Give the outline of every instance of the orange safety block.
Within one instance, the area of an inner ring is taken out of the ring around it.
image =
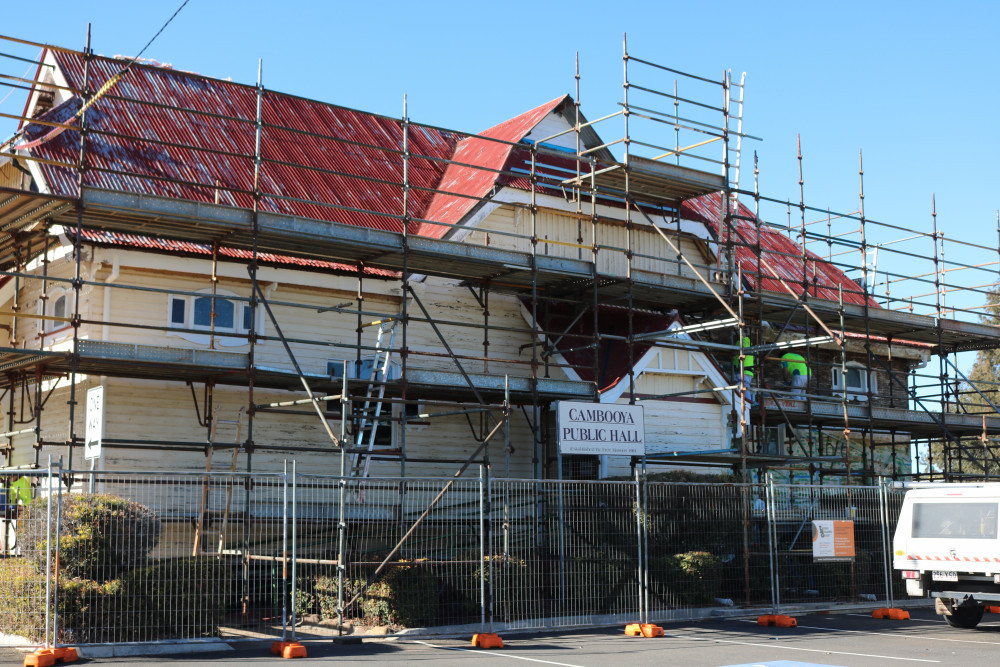
[[[786,628],[793,627],[797,627],[797,621],[795,618],[785,615],[760,615],[757,620],[757,624],[763,626],[773,626]]]
[[[910,615],[908,611],[896,608],[880,608],[872,611],[872,618],[885,618],[895,620],[910,620]]]
[[[486,649],[503,648],[503,642],[499,635],[495,633],[478,633],[473,635],[472,640],[472,645],[479,648]]]
[[[636,624],[628,624],[625,629],[625,634],[628,636],[640,636],[649,638],[656,637],[660,637],[664,636],[662,627],[654,624]]]
[[[1000,614],[1000,606],[996,606],[992,605],[990,606],[986,606],[984,610],[987,614],[988,613]]]
[[[75,662],[78,658],[78,654],[76,649],[72,647],[58,647],[56,648],[39,649],[25,657],[23,663],[25,667],[48,667],[57,663],[68,663]]]
[[[271,648],[271,653],[275,655],[279,655],[283,658],[287,659],[298,658],[303,658],[307,657],[307,652],[305,647],[301,644],[297,642],[285,642],[277,641],[272,643]]]

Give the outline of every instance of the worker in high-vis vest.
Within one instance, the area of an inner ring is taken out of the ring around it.
[[[29,505],[32,499],[32,490],[30,477],[22,476],[14,480],[10,485],[8,493],[8,502],[13,505]]]
[[[790,380],[790,390],[794,397],[804,397],[806,393],[806,389],[810,375],[809,369],[805,359],[802,355],[790,352],[784,354],[781,358],[782,367],[786,374]]]
[[[753,354],[748,354],[744,351],[751,347],[751,342],[749,336],[743,336],[741,346],[743,354],[743,370],[741,382],[743,390],[745,391],[745,399],[747,403],[753,403],[754,397],[753,393],[750,391],[754,376],[754,372],[755,358]],[[733,357],[733,373],[734,377],[738,378],[740,371],[740,355],[738,354]]]

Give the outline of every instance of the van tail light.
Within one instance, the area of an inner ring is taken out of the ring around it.
[[[902,573],[902,577],[905,579],[919,579],[920,575],[919,571],[903,570]]]

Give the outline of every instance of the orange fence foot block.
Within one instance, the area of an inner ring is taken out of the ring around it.
[[[656,637],[660,637],[664,636],[662,627],[654,624],[636,624],[628,624],[625,629],[625,634],[628,636],[640,636],[649,638]]]
[[[279,655],[283,658],[287,659],[298,658],[303,658],[307,657],[307,652],[305,647],[301,644],[297,642],[279,642],[272,642],[271,649],[271,653],[275,655]]]
[[[786,628],[793,627],[797,627],[797,621],[795,618],[785,615],[760,615],[757,620],[757,624],[763,626],[773,626]]]
[[[59,648],[39,649],[25,657],[23,664],[27,667],[48,667],[57,663],[70,663],[75,662],[78,658],[78,654],[76,649],[72,647],[57,647]]]
[[[897,620],[910,620],[910,615],[908,611],[896,608],[880,608],[872,611],[872,618],[879,618]]]
[[[1000,606],[986,606],[984,611],[987,613],[1000,614]]]
[[[479,648],[486,649],[503,648],[503,643],[501,638],[495,633],[481,633],[477,634],[474,634],[472,640],[472,645]]]

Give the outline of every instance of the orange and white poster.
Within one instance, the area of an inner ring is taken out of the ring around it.
[[[813,532],[813,550],[814,562],[854,561],[855,556],[854,522],[850,520],[822,520],[812,522]]]

